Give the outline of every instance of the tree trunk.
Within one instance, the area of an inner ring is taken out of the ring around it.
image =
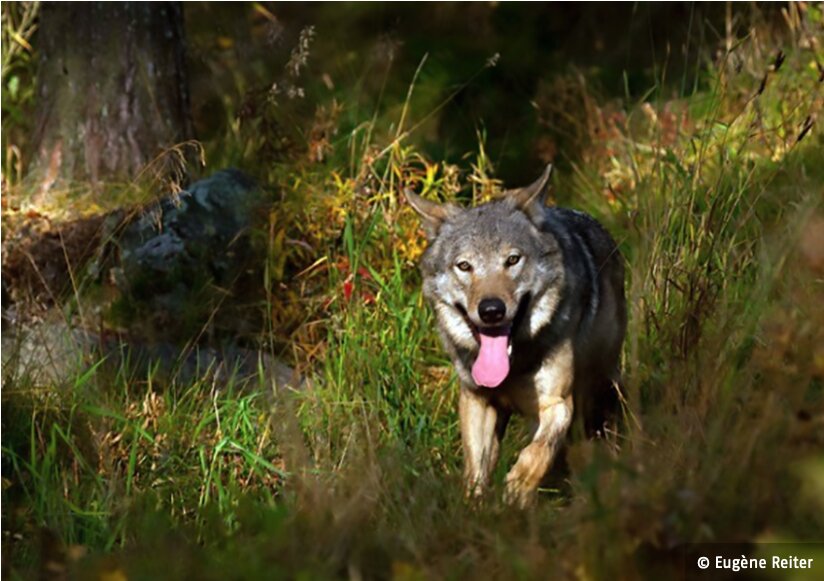
[[[55,188],[67,188],[74,182],[97,184],[108,181],[127,181],[133,178],[165,149],[192,137],[192,130],[186,73],[182,7],[178,2],[83,2],[43,3],[37,43],[42,56],[38,76],[36,124],[29,178],[36,192],[43,195]]]

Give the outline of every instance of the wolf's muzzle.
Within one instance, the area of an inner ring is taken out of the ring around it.
[[[500,298],[485,298],[480,301],[478,308],[478,314],[480,318],[484,323],[491,324],[501,323],[506,315],[506,305]]]

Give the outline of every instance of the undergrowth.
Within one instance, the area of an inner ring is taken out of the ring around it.
[[[407,141],[415,111],[403,111],[392,132],[375,132],[369,121],[329,144],[324,163],[295,162],[268,174],[281,195],[265,236],[271,252],[266,274],[268,333],[289,328],[289,358],[309,379],[304,389],[214,382],[209,376],[189,384],[158,384],[154,378],[96,364],[79,368],[60,390],[39,387],[26,377],[5,376],[3,391],[3,573],[21,579],[37,566],[149,578],[465,578],[638,578],[662,563],[669,573],[682,570],[674,549],[688,542],[823,539],[821,450],[824,418],[821,218],[824,148],[813,122],[822,113],[821,7],[790,9],[784,34],[768,40],[753,34],[731,45],[708,69],[701,89],[685,97],[648,99],[620,105],[587,99],[586,131],[592,132],[584,155],[555,177],[556,202],[590,211],[615,235],[628,262],[630,322],[623,361],[627,393],[626,428],[606,441],[572,441],[567,454],[570,472],[565,488],[544,490],[537,508],[517,513],[500,502],[502,473],[524,440],[523,430],[508,435],[493,495],[478,506],[463,499],[454,376],[437,342],[433,319],[422,299],[416,265],[423,249],[422,232],[400,193],[411,187],[426,197],[468,204],[485,200],[502,189],[484,149],[483,133],[469,172],[429,159]]]

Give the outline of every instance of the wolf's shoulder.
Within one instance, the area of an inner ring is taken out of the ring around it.
[[[592,216],[582,211],[563,207],[547,207],[545,213],[545,229],[557,237],[577,239],[582,241],[596,257],[605,258],[615,253],[617,245],[607,229]]]
[[[552,225],[561,225],[566,229],[580,233],[588,231],[602,232],[608,234],[605,228],[592,216],[582,211],[574,209],[561,207],[547,207],[545,213],[548,220]]]

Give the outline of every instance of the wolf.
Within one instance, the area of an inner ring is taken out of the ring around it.
[[[610,234],[593,218],[581,211],[547,206],[544,198],[552,169],[549,165],[540,178],[529,186],[506,191],[497,199],[470,209],[428,200],[407,190],[405,198],[420,216],[429,243],[421,261],[424,295],[434,312],[440,337],[460,380],[459,413],[467,494],[480,496],[487,488],[499,455],[500,444],[512,413],[524,415],[532,424],[532,438],[506,476],[504,499],[511,504],[526,507],[536,500],[537,490],[564,441],[576,411],[589,435],[597,434],[614,418],[618,407],[619,361],[626,328],[623,258]]]

